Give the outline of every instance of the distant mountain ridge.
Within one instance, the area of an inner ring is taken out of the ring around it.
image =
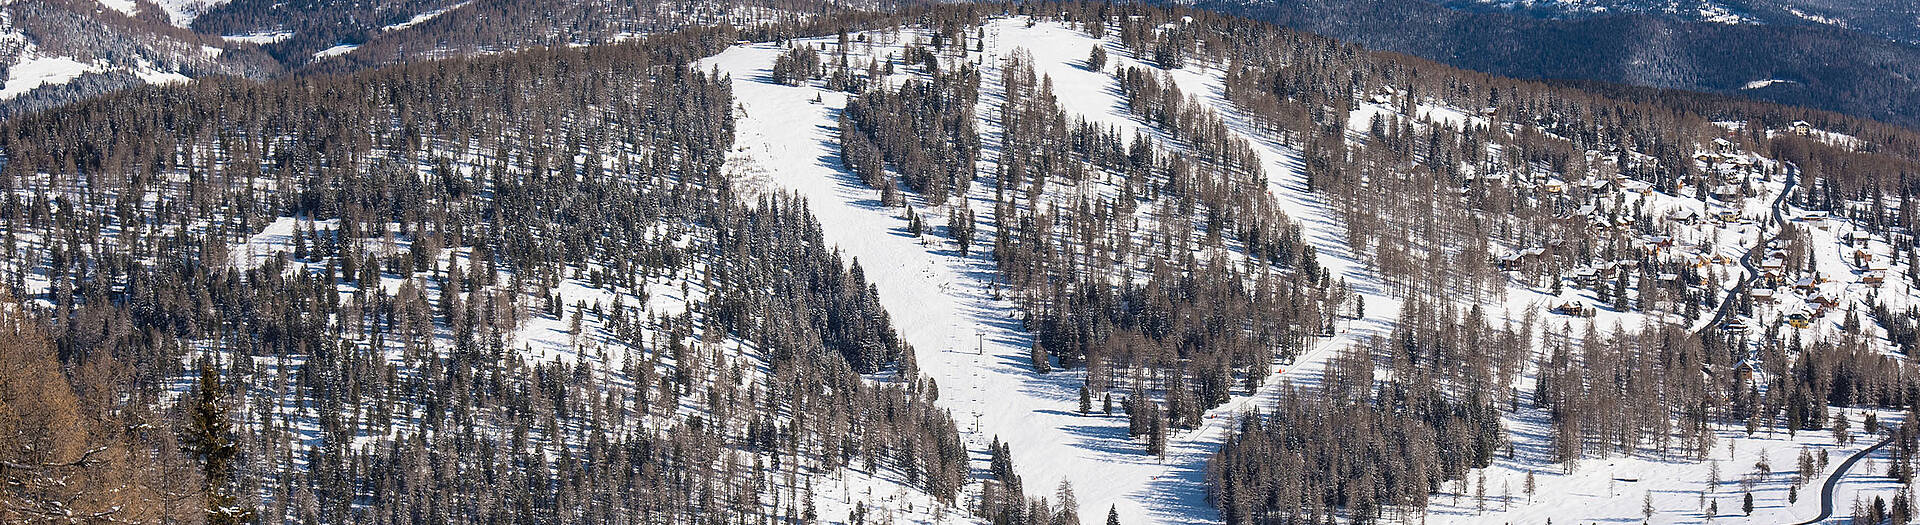
[[[1721,94],[1829,110],[1910,126],[1920,124],[1920,47],[1828,25],[1734,24],[1686,20],[1667,15],[1636,12],[1545,19],[1539,11],[1493,10],[1484,3],[1473,9],[1448,9],[1467,0],[1439,3],[1422,0],[1288,0],[1276,1],[1198,0],[1192,6],[1264,20],[1380,49],[1410,54],[1464,68],[1523,78],[1590,80]],[[1761,2],[1728,2],[1728,6],[1752,6]],[[1536,2],[1533,7],[1569,4],[1562,2]],[[1629,2],[1601,0],[1607,4],[1624,5]],[[1742,7],[1737,13],[1763,12]]]
[[[1583,80],[1705,92],[1823,109],[1909,126],[1920,126],[1920,35],[1920,7],[1883,0],[1193,0],[1191,6],[1261,19],[1385,50],[1406,53],[1470,69],[1523,78]],[[421,58],[500,51],[535,45],[587,45],[692,25],[798,21],[825,14],[891,9],[908,3],[879,0],[743,0],[671,4],[611,4],[570,0],[409,0],[272,2],[263,0],[195,3],[105,0],[18,2],[0,8],[11,16],[0,27],[14,45],[0,44],[0,80],[13,80],[6,69],[17,64],[68,67],[21,77],[0,96],[0,118],[145,83],[220,75],[265,78],[303,67],[342,71]]]
[[[888,10],[894,3],[882,0],[731,0],[670,3],[611,3],[575,0],[309,0],[292,2],[276,0],[41,0],[0,4],[0,114],[1,119],[136,86],[232,75],[261,81],[296,70],[343,72],[406,61],[505,51],[535,46],[603,44],[682,28],[715,25],[748,26],[805,21],[821,15]]]
[[[90,0],[46,0],[0,4],[0,83],[0,120],[21,112],[44,108],[140,84],[172,82],[209,76],[236,76],[263,78],[281,71],[281,66],[252,46],[238,45],[171,25],[179,13],[149,2],[97,2]]]
[[[1683,21],[1731,24],[1759,24],[1789,26],[1823,26],[1852,30],[1902,43],[1920,44],[1920,4],[1896,0],[1434,0],[1439,4],[1450,8],[1468,10],[1505,10],[1542,18],[1577,18],[1626,13],[1650,14]]]

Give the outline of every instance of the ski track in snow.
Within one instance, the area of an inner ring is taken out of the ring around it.
[[[1125,415],[1077,414],[1077,392],[1085,370],[1036,375],[1027,364],[1032,337],[1021,328],[1013,303],[992,300],[993,262],[983,248],[964,258],[944,244],[925,245],[907,233],[896,209],[882,208],[874,192],[841,168],[836,142],[838,113],[845,107],[847,95],[810,86],[783,86],[770,81],[770,66],[784,48],[771,44],[738,45],[696,66],[703,71],[714,67],[732,76],[738,126],[729,165],[734,175],[805,196],[828,241],[859,260],[903,336],[914,346],[920,369],[938,382],[942,406],[949,408],[982,466],[987,444],[996,436],[1009,443],[1029,494],[1050,496],[1062,479],[1072,481],[1084,519],[1098,520],[1107,506],[1115,506],[1126,523],[1218,523],[1218,513],[1205,499],[1205,463],[1224,438],[1237,413],[1270,403],[1284,381],[1271,377],[1257,396],[1239,396],[1207,414],[1202,428],[1173,435],[1164,461],[1145,454],[1141,443],[1127,436]],[[1324,265],[1367,297],[1369,315],[1333,339],[1316,342],[1295,364],[1279,366],[1276,373],[1299,385],[1316,381],[1324,358],[1361,335],[1383,332],[1400,309],[1346,249],[1320,202],[1305,194],[1297,156],[1274,142],[1255,140],[1271,179],[1271,190],[1294,219],[1303,221]],[[989,23],[986,55],[992,64],[1016,47],[1033,53],[1037,73],[1053,77],[1062,109],[1126,131],[1147,128],[1127,112],[1115,81],[1104,73],[1084,70],[1084,55],[1098,40],[1053,23],[1026,27],[1023,19],[1003,19]],[[977,183],[967,200],[975,210],[991,210],[991,189]],[[988,67],[981,97],[997,97],[997,67]],[[1115,64],[1137,64],[1109,41]],[[1200,80],[1215,84],[1211,89],[1182,88],[1191,92],[1218,93],[1219,75]],[[991,145],[997,131],[990,119],[983,133]]]

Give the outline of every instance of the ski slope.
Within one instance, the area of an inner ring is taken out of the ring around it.
[[[1217,511],[1205,501],[1205,463],[1224,437],[1234,415],[1268,401],[1282,381],[1272,379],[1258,397],[1241,396],[1209,413],[1202,428],[1173,435],[1164,461],[1144,453],[1143,444],[1128,437],[1125,415],[1077,414],[1077,393],[1083,370],[1038,375],[1027,365],[1031,336],[1020,328],[1013,303],[993,300],[993,263],[982,247],[966,258],[940,240],[928,245],[908,234],[898,210],[882,207],[874,193],[841,168],[838,156],[836,119],[848,95],[808,86],[783,86],[770,81],[770,65],[784,49],[772,44],[738,45],[695,66],[703,71],[715,68],[732,77],[738,129],[728,168],[736,179],[805,196],[830,242],[859,260],[904,337],[915,347],[919,367],[938,382],[943,406],[949,407],[983,465],[986,446],[995,436],[1011,444],[1014,462],[1031,496],[1050,496],[1062,480],[1073,483],[1084,519],[1095,519],[1111,505],[1126,523],[1217,523]],[[1110,76],[1083,68],[1085,53],[1099,41],[1054,23],[1027,27],[1023,18],[990,22],[983,54],[990,61],[1020,47],[1032,52],[1037,73],[1053,77],[1063,108],[1095,122],[1128,131],[1146,128],[1127,113]],[[1290,377],[1317,378],[1317,362],[1353,337],[1384,327],[1397,308],[1373,286],[1361,285],[1373,313],[1355,331],[1322,343],[1280,373]],[[1330,270],[1353,281],[1366,276],[1338,243],[1338,236],[1310,200],[1299,196],[1289,203],[1304,221]],[[1274,173],[1294,171],[1296,159],[1272,148],[1267,159]],[[990,211],[991,190],[980,184],[966,200],[976,211]],[[982,97],[996,96],[997,68],[987,67]],[[1296,191],[1298,176],[1276,177],[1275,193]],[[996,136],[990,124],[982,135]]]

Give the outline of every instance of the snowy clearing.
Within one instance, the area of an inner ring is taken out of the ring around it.
[[[103,71],[98,65],[81,61],[68,57],[56,57],[40,56],[30,45],[20,62],[8,69],[8,77],[0,91],[0,100],[10,99],[43,86],[64,84],[86,73]]]
[[[317,60],[346,54],[351,52],[360,46],[356,44],[339,44],[314,53],[313,57]]]
[[[1744,90],[1750,90],[1763,88],[1777,84],[1794,84],[1798,83],[1797,81],[1780,79],[1766,79],[1747,82],[1741,89]]]
[[[122,13],[128,16],[133,16],[138,14],[139,8],[133,0],[98,0],[101,5]]]
[[[247,43],[261,45],[270,44],[282,41],[292,37],[294,33],[292,31],[276,30],[251,33],[239,35],[225,35],[220,37],[224,40],[230,42]]]
[[[471,0],[467,0],[439,9],[432,10],[420,13],[414,16],[407,21],[382,27],[381,31],[394,31],[408,28],[430,20],[442,14],[465,6],[471,3]]]
[[[170,22],[177,27],[187,27],[199,16],[230,1],[228,0],[154,0],[169,16]]]

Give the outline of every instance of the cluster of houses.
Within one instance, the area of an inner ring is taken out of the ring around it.
[[[1550,248],[1556,248],[1563,242],[1557,239],[1549,241],[1549,247],[1538,247],[1525,249],[1515,253],[1498,257],[1495,261],[1496,266],[1505,271],[1517,271],[1531,263],[1544,260],[1547,256]]]
[[[1784,294],[1790,293],[1800,298],[1809,309],[1790,313],[1783,317],[1784,322],[1797,328],[1806,328],[1812,321],[1841,306],[1845,302],[1835,291],[1823,289],[1823,285],[1834,281],[1813,270],[1808,275],[1788,282],[1785,270],[1787,256],[1784,245],[1778,241],[1768,243],[1766,254],[1760,264],[1761,277],[1760,286],[1750,290],[1750,296],[1756,303],[1773,304],[1781,302]],[[1888,270],[1888,262],[1875,256],[1869,246],[1870,234],[1861,230],[1854,230],[1843,236],[1845,253],[1849,262],[1860,274],[1859,283],[1876,287],[1885,282]],[[1798,220],[1826,222],[1823,214],[1810,214]]]
[[[1733,169],[1742,168],[1750,168],[1758,165],[1758,161],[1753,155],[1742,153],[1737,144],[1725,138],[1716,138],[1712,141],[1710,150],[1703,150],[1695,154],[1695,159],[1712,165],[1721,166]]]
[[[1748,292],[1753,302],[1761,304],[1776,304],[1782,301],[1784,294],[1794,294],[1803,299],[1806,304],[1816,309],[1812,312],[1797,311],[1787,314],[1784,319],[1789,324],[1797,328],[1804,328],[1811,324],[1811,320],[1825,314],[1828,309],[1838,305],[1838,299],[1829,294],[1822,294],[1819,289],[1827,280],[1816,272],[1788,284],[1786,269],[1787,254],[1783,242],[1770,240],[1759,266],[1761,274],[1756,286]]]
[[[1616,231],[1627,231],[1635,224],[1636,220],[1632,214],[1624,213],[1610,213],[1602,211],[1596,206],[1592,204],[1586,204],[1571,213],[1558,217],[1564,222],[1578,225],[1583,224],[1597,232]]]
[[[1860,230],[1855,230],[1848,233],[1846,237],[1849,262],[1860,272],[1860,283],[1877,286],[1884,283],[1890,266],[1886,259],[1876,257],[1869,245],[1870,237],[1866,231]]]
[[[1748,187],[1765,160],[1742,151],[1739,144],[1726,138],[1713,139],[1710,148],[1696,153],[1695,159],[1707,165],[1716,176],[1706,182],[1720,203],[1707,202],[1704,211],[1698,206],[1681,206],[1668,211],[1664,217],[1667,223],[1692,227],[1706,226],[1721,227],[1737,224],[1753,224],[1756,219],[1742,215]],[[1686,268],[1679,273],[1665,272],[1653,277],[1663,284],[1679,283],[1685,271],[1707,271],[1711,266],[1737,264],[1734,258],[1720,254],[1692,253],[1676,247],[1675,238],[1665,235],[1640,235],[1634,242],[1648,256],[1686,262]],[[1610,212],[1592,202],[1557,217],[1569,226],[1607,233],[1631,232],[1637,218],[1631,213]],[[1581,188],[1596,196],[1612,192],[1635,193],[1650,196],[1656,192],[1650,183],[1616,177],[1590,177],[1576,181],[1551,180],[1543,184],[1544,192],[1557,194]],[[1576,270],[1570,277],[1578,285],[1593,286],[1612,279],[1619,271],[1639,269],[1639,260],[1620,260]],[[1498,257],[1494,263],[1503,270],[1520,270],[1558,252],[1562,241],[1554,240],[1539,246]],[[1551,306],[1552,312],[1574,316],[1592,316],[1595,309],[1576,300]],[[1778,283],[1754,292],[1757,300],[1768,301]],[[1775,261],[1775,280],[1784,275],[1784,259]],[[1629,155],[1633,153],[1613,151],[1613,155]],[[1692,194],[1683,188],[1682,195]]]
[[[1667,220],[1672,223],[1688,226],[1697,226],[1709,220],[1720,226],[1735,224],[1753,224],[1753,219],[1741,215],[1740,210],[1735,208],[1718,208],[1705,215],[1692,209],[1680,208],[1667,213]]]
[[[1701,161],[1712,171],[1717,171],[1722,176],[1714,184],[1710,192],[1713,197],[1724,202],[1740,202],[1747,197],[1745,189],[1750,181],[1749,175],[1758,172],[1759,159],[1751,154],[1741,153],[1737,144],[1723,138],[1715,138],[1711,150],[1703,150],[1695,155],[1695,159]]]

